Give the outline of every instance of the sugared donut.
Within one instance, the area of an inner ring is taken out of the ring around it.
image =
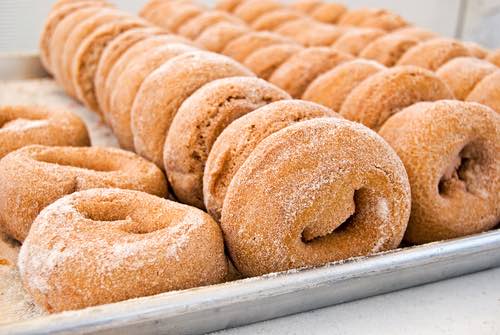
[[[269,46],[279,44],[296,44],[293,40],[271,32],[252,32],[243,35],[229,42],[221,53],[243,63],[247,57],[257,50]]]
[[[57,27],[68,15],[87,7],[96,7],[107,6],[104,2],[88,0],[89,1],[79,1],[75,3],[66,3],[53,9],[45,21],[42,31],[39,44],[40,56],[41,61],[45,69],[50,73],[52,73],[51,53],[52,53],[51,44],[52,38]]]
[[[399,15],[393,12],[383,9],[376,9],[369,15],[363,19],[359,26],[364,27],[382,29],[388,31],[392,31],[408,26],[408,22]]]
[[[500,219],[500,116],[489,108],[480,104],[455,101],[440,101],[432,103],[419,103],[405,109],[388,120],[379,132],[395,150],[405,165],[411,186],[412,204],[411,216],[405,238],[408,242],[418,244],[463,236],[487,230],[497,225]]]
[[[490,52],[486,59],[492,63],[500,67],[500,49],[497,49],[497,50]]]
[[[438,69],[436,73],[438,77],[442,79],[451,89],[456,99],[465,100],[469,94],[480,81],[485,77],[498,69],[496,66],[486,61],[472,57],[460,57],[453,59]]]
[[[444,99],[454,99],[453,94],[445,83],[432,72],[418,67],[410,66],[400,66],[385,71],[381,71],[368,78],[359,85],[349,94],[344,102],[340,111],[341,115],[350,120],[360,122],[368,127],[377,131],[390,116],[411,105],[417,102],[426,101],[432,101]]]
[[[436,38],[418,44],[406,52],[400,59],[396,65],[413,65],[430,70],[435,71],[453,58],[462,57],[467,57],[471,56],[469,50],[460,42],[455,40],[442,38]]]
[[[203,180],[203,195],[206,209],[216,220],[220,221],[223,202],[230,183],[234,175],[259,143],[268,136],[294,123],[320,117],[340,117],[336,113],[323,106],[310,102],[299,100],[284,100],[269,104],[241,117],[233,122],[222,132],[213,145],[207,160]]]
[[[251,23],[251,27],[256,30],[263,31],[273,31],[283,24],[287,22],[302,18],[304,17],[304,15],[294,10],[287,8],[283,8],[281,9],[275,10],[264,14]]]
[[[406,53],[411,48],[415,46],[420,41],[416,39],[402,34],[392,33],[394,34],[388,34],[375,40],[369,44],[359,53],[359,57],[374,60],[388,67],[394,66],[398,62],[402,55]]]
[[[133,45],[120,57],[110,71],[105,81],[104,88],[99,96],[102,96],[102,101],[99,101],[99,105],[103,114],[105,120],[107,121],[107,115],[110,109],[111,98],[113,90],[119,85],[118,80],[129,64],[134,62],[136,58],[142,55],[153,48],[171,43],[178,43],[187,44],[183,41],[188,40],[176,35],[161,35],[157,36],[151,36]]]
[[[398,35],[403,35],[416,39],[420,41],[424,41],[432,39],[437,37],[438,35],[435,33],[426,29],[419,27],[412,26],[408,26],[393,31],[393,33],[400,34]]]
[[[164,32],[160,29],[155,27],[141,27],[139,28],[131,29],[119,35],[104,49],[97,66],[94,82],[96,96],[99,107],[102,112],[105,113],[103,109],[103,92],[105,89],[105,84],[109,74],[114,66],[119,60],[132,46],[149,37],[162,34]]]
[[[410,190],[405,169],[397,155],[382,138],[362,125],[336,118],[320,118],[297,123],[272,134],[262,141],[250,155],[236,173],[230,184],[223,204],[221,225],[225,238],[226,246],[237,269],[246,276],[253,276],[307,266],[317,266],[333,261],[379,252],[397,247],[402,240],[410,212]]]
[[[236,8],[236,7],[245,2],[245,0],[216,0],[215,7],[216,9],[221,10],[228,12],[233,12]]]
[[[326,72],[341,63],[352,59],[352,56],[335,50],[335,49],[324,47],[311,47],[303,50],[295,54],[275,71],[269,79],[270,82],[280,87],[289,93],[293,98],[300,98],[310,83],[321,74]]]
[[[116,189],[92,189],[66,196],[47,207],[35,220],[32,230],[21,249],[18,264],[23,284],[33,297],[36,303],[51,313],[77,309],[170,291],[220,283],[224,280],[228,270],[221,230],[211,217],[200,210],[141,192]]]
[[[148,50],[148,52],[138,56],[129,64],[118,78],[118,85],[116,85],[111,95],[110,104],[110,108],[107,117],[108,122],[119,142],[121,147],[129,150],[133,150],[133,137],[130,122],[130,112],[140,86],[146,77],[166,61],[178,55],[196,50],[196,48],[182,44],[166,44]]]
[[[291,21],[290,21],[279,26],[275,31],[275,32],[293,39],[304,46],[327,46],[331,45],[342,36],[342,34],[346,31],[345,28],[327,24],[323,24],[308,17]]]
[[[166,1],[157,8],[152,14],[148,20],[149,21],[172,32],[177,32],[179,28],[185,23],[203,13],[204,8],[199,5],[188,2],[172,1]]]
[[[178,30],[178,34],[193,40],[197,38],[204,30],[211,26],[220,22],[226,22],[230,23],[245,26],[244,22],[225,12],[221,11],[209,11],[201,14],[181,25]]]
[[[291,98],[288,94],[277,87],[261,79],[250,77],[232,77],[213,81],[202,87],[183,102],[175,116],[169,129],[163,154],[165,170],[169,181],[176,196],[182,202],[200,208],[204,208],[203,197],[203,174],[207,158],[213,144],[221,132],[234,120],[258,108],[275,101]]]
[[[376,11],[376,9],[364,7],[356,9],[352,9],[348,11],[342,16],[338,22],[339,25],[350,26],[360,26],[363,21],[364,20],[371,15]]]
[[[323,4],[323,1],[319,0],[295,0],[297,1],[293,1],[290,5],[290,7],[305,13],[309,13],[322,4]]]
[[[141,85],[134,102],[131,114],[131,124],[134,140],[134,147],[139,154],[163,168],[163,148],[170,125],[178,109],[185,100],[198,89],[211,81],[227,77],[242,76],[254,76],[251,72],[240,64],[225,56],[203,51],[197,51],[180,55],[166,62],[147,77]]]
[[[94,81],[98,63],[101,55],[108,43],[120,34],[130,29],[146,26],[146,22],[135,18],[119,20],[102,25],[85,38],[78,49],[73,59],[70,72],[72,81],[79,99],[82,102],[91,110],[100,112],[96,96]]]
[[[210,27],[205,30],[199,35],[195,41],[198,45],[209,51],[221,53],[228,43],[233,40],[249,32],[249,28],[241,25],[225,22],[220,22]]]
[[[358,29],[353,29],[347,32],[340,37],[332,46],[334,48],[340,51],[348,53],[354,56],[358,56],[361,51],[365,48],[372,42],[382,36],[386,34],[386,32],[380,29],[366,28],[362,28]]]
[[[477,102],[485,105],[500,113],[500,70],[496,70],[496,71],[488,75],[481,80],[467,96],[466,101]]]
[[[85,123],[79,117],[72,113],[61,110],[54,110],[39,106],[2,106],[0,109],[0,159],[9,153],[22,147],[33,144],[37,144],[51,146],[87,146],[91,144]]]
[[[311,10],[309,14],[310,16],[319,21],[322,22],[333,24],[337,23],[344,13],[345,14],[347,12],[347,8],[345,5],[338,3],[322,3]]]
[[[386,68],[382,65],[374,61],[359,59],[346,62],[341,64],[329,71],[317,77],[307,88],[302,97],[302,99],[319,103],[330,108],[334,111],[340,111],[343,104],[346,98],[351,92],[356,87],[367,78],[380,71]]]
[[[246,0],[235,8],[233,14],[244,21],[248,23],[252,23],[262,15],[268,12],[283,8],[283,5],[279,1],[267,0]]]
[[[81,190],[103,187],[112,187],[138,190],[154,194],[162,197],[166,195],[166,186],[165,179],[161,171],[153,164],[132,153],[118,149],[95,147],[52,147],[33,145],[22,148],[7,155],[0,162],[0,228],[16,240],[23,241],[26,237],[32,223],[41,210],[63,196]]]
[[[295,54],[305,49],[303,47],[296,44],[277,44],[262,48],[255,51],[248,56],[243,63],[247,67],[255,73],[259,77],[268,80],[277,68],[278,68]]]
[[[477,43],[468,41],[467,42],[463,42],[464,46],[468,49],[471,55],[472,56],[481,59],[485,59],[488,55],[489,51],[485,48]]]

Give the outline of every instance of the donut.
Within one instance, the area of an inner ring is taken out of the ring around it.
[[[459,57],[453,59],[438,69],[436,75],[444,81],[451,89],[456,99],[465,100],[469,94],[480,81],[485,77],[498,69],[496,66],[488,62],[477,58],[469,57]]]
[[[393,33],[395,34],[388,34],[376,39],[369,44],[359,53],[359,57],[373,60],[389,67],[394,66],[402,56],[404,54],[411,48],[418,44],[420,41],[416,39],[402,34]]]
[[[195,40],[196,44],[209,51],[221,53],[228,43],[233,40],[236,39],[249,32],[248,27],[243,26],[239,24],[235,24],[226,22],[220,22],[208,28],[201,33]]]
[[[50,57],[49,61],[51,65],[51,72],[56,81],[60,84],[64,85],[63,79],[64,71],[64,53],[68,43],[70,43],[69,37],[75,29],[89,18],[101,11],[105,9],[102,7],[89,6],[91,7],[84,8],[74,11],[65,17],[56,27],[50,41]],[[74,98],[76,93],[65,86],[63,86],[67,94]],[[109,8],[105,10],[110,10]]]
[[[271,32],[250,32],[239,37],[229,42],[221,53],[243,63],[247,57],[255,51],[268,46],[279,44],[296,44],[293,40]]]
[[[345,100],[339,113],[348,120],[359,122],[372,129],[377,131],[391,115],[397,113],[402,109],[411,105],[417,102],[426,101],[433,101],[445,99],[454,99],[453,94],[445,83],[433,73],[422,68],[411,66],[400,66],[385,71],[381,71],[368,78],[355,88],[352,91]]]
[[[307,88],[302,97],[302,99],[315,102],[321,104],[330,108],[334,111],[340,111],[344,101],[351,91],[366,79],[376,73],[386,68],[382,65],[374,61],[359,59],[346,62],[341,64],[329,71],[317,77]]]
[[[97,10],[94,14],[83,20],[72,29],[71,33],[67,36],[62,53],[60,53],[60,66],[59,72],[56,72],[56,80],[58,77],[62,86],[68,91],[69,91],[71,96],[78,98],[77,95],[76,88],[73,81],[73,63],[75,60],[76,55],[83,43],[92,33],[107,23],[125,19],[130,19],[129,15],[111,8],[105,8]],[[54,60],[52,64],[56,64]]]
[[[225,56],[203,51],[197,51],[183,54],[171,59],[150,74],[143,82],[136,96],[131,113],[131,124],[136,152],[142,156],[152,161],[163,169],[163,148],[169,127],[176,113],[182,102],[202,86],[214,80],[227,77],[242,76],[253,76],[251,72],[240,64]]]
[[[283,8],[283,5],[281,3],[270,0],[246,0],[235,8],[233,14],[237,17],[250,24],[260,17],[262,15],[269,12]]]
[[[399,29],[394,30],[393,33],[397,34],[402,35],[416,39],[420,41],[424,41],[432,39],[438,37],[436,33],[433,32],[423,28],[411,26],[407,26]]]
[[[268,81],[280,87],[289,93],[293,98],[300,98],[308,86],[316,77],[343,62],[351,60],[352,56],[335,50],[331,48],[323,47],[311,47],[299,52],[294,55],[286,62],[279,67],[272,75]]]
[[[377,10],[378,9],[370,8],[363,7],[361,8],[355,9],[347,11],[339,20],[337,23],[338,25],[349,26],[360,26],[364,20],[374,14]]]
[[[294,55],[304,49],[302,46],[294,44],[275,44],[255,51],[248,56],[242,64],[247,67],[260,78],[267,80],[271,77],[275,70],[279,67]]]
[[[215,5],[216,10],[220,10],[232,13],[236,8],[238,6],[246,1],[247,0],[216,0]]]
[[[139,28],[131,29],[121,34],[111,41],[108,46],[104,49],[97,66],[94,82],[96,96],[99,107],[102,112],[105,113],[103,106],[104,102],[103,91],[104,91],[107,78],[113,67],[118,61],[127,51],[130,48],[137,43],[149,37],[162,34],[164,32],[160,29],[155,27],[141,27]]]
[[[432,103],[419,103],[405,109],[388,120],[380,130],[380,134],[394,149],[404,163],[410,181],[412,200],[412,209],[405,240],[413,244],[418,244],[459,237],[484,231],[496,226],[500,219],[500,116],[489,108],[480,104],[455,101],[439,101]]]
[[[182,44],[166,44],[157,47],[149,49],[147,53],[135,57],[133,62],[129,63],[117,80],[118,83],[111,93],[110,106],[109,112],[107,116],[108,123],[116,136],[122,148],[129,150],[133,150],[133,137],[130,124],[130,112],[138,90],[145,78],[157,68],[168,60],[178,55],[188,52],[196,51],[196,48]]]
[[[486,59],[490,62],[500,67],[500,49],[498,49],[490,53],[489,54]]]
[[[216,220],[220,221],[223,202],[230,183],[234,175],[259,143],[268,136],[292,124],[302,121],[320,117],[340,117],[336,113],[323,106],[310,102],[299,100],[284,100],[271,103],[241,117],[236,120],[223,130],[213,145],[207,160],[203,177],[203,194],[205,206],[209,214]]]
[[[450,39],[441,38],[437,38],[426,41],[420,43],[409,50],[401,57],[397,64],[398,65],[413,65],[433,71],[435,71],[447,62],[454,58],[461,57],[466,57],[470,56],[470,52],[468,50],[461,42]]]
[[[347,6],[337,3],[323,3],[313,8],[308,14],[313,18],[321,22],[333,24],[337,23],[337,22],[347,10]]]
[[[346,29],[331,25],[323,24],[308,17],[291,21],[290,21],[279,26],[275,31],[276,33],[293,39],[304,46],[326,46],[331,45],[342,36]]]
[[[313,10],[324,3],[320,0],[294,0],[290,5],[290,7],[297,10],[305,13],[309,13],[313,11]]]
[[[373,11],[371,15],[369,15],[363,19],[359,26],[362,27],[382,29],[386,31],[392,31],[408,26],[408,22],[399,15],[390,11],[383,9],[379,9]]]
[[[199,5],[188,2],[169,1],[159,6],[152,16],[148,21],[149,21],[172,32],[177,32],[180,26],[192,19],[203,13],[203,8]]]
[[[89,0],[87,1],[80,1],[73,3],[65,3],[58,6],[51,11],[44,24],[39,43],[40,57],[43,67],[50,73],[52,73],[52,67],[51,58],[52,54],[51,43],[53,37],[56,29],[61,22],[69,15],[73,14],[75,12],[87,7],[93,7],[108,6],[103,2]]]
[[[481,80],[467,96],[466,101],[477,102],[482,104],[488,106],[500,114],[500,70],[496,70],[496,71],[488,75]]]
[[[287,22],[302,18],[305,16],[299,12],[288,8],[281,8],[264,14],[259,17],[251,23],[251,27],[256,30],[261,31],[273,31],[283,24]]]
[[[265,138],[250,155],[236,173],[230,183],[223,203],[221,225],[229,254],[236,268],[245,276],[254,276],[308,266],[318,266],[330,262],[374,253],[396,248],[402,240],[410,213],[410,190],[405,169],[397,155],[382,138],[362,125],[337,118],[319,118],[297,123],[281,130]]]
[[[193,40],[197,38],[204,30],[213,25],[220,22],[227,22],[238,25],[245,25],[244,22],[225,12],[221,11],[208,11],[210,12],[205,12],[188,21],[184,24],[178,29],[178,33],[183,36]]]
[[[335,49],[343,52],[348,53],[354,56],[358,56],[361,51],[368,45],[375,40],[382,36],[386,34],[386,32],[380,29],[366,28],[360,28],[358,29],[353,29],[347,32],[340,37],[335,42],[332,46]]]
[[[2,106],[0,109],[0,160],[9,153],[27,145],[36,144],[51,146],[86,146],[90,145],[90,141],[87,129],[84,122],[80,118],[74,114],[63,110],[51,109],[39,106]]]
[[[32,296],[37,304],[50,313],[73,310],[171,291],[223,282],[228,270],[221,230],[209,215],[197,209],[138,191],[115,189],[94,189],[79,192],[63,197],[43,210],[33,223],[32,232],[21,247],[18,264],[23,285]]]
[[[165,179],[161,171],[153,164],[132,153],[118,149],[95,147],[54,147],[35,145],[31,145],[12,152],[0,160],[0,221],[0,225],[7,234],[17,240],[22,241],[26,238],[32,223],[41,210],[63,196],[81,190],[103,187],[111,187],[131,189],[143,191],[164,197],[166,193],[166,186]]]
[[[90,34],[82,43],[77,52],[72,62],[71,71],[71,79],[76,90],[77,96],[81,102],[91,110],[100,112],[96,96],[94,81],[98,63],[101,55],[107,45],[117,36],[130,29],[147,26],[145,22],[134,18],[120,20],[103,25]]]
[[[165,170],[170,184],[177,198],[183,203],[204,209],[203,194],[203,174],[207,158],[213,144],[221,132],[234,120],[256,109],[272,102],[291,98],[287,93],[275,86],[261,79],[250,77],[231,77],[213,81],[202,87],[183,102],[175,116],[168,131],[163,154]]]
[[[151,36],[133,45],[122,55],[111,69],[108,76],[105,81],[104,88],[101,93],[102,99],[99,103],[105,120],[107,121],[107,114],[109,113],[112,93],[114,89],[118,84],[118,80],[120,76],[130,63],[134,62],[134,60],[144,54],[146,51],[156,47],[171,43],[180,43],[184,44],[184,38],[176,35],[160,35],[158,36]]]
[[[488,50],[477,43],[468,41],[469,42],[463,42],[464,45],[469,51],[472,56],[481,59],[485,59],[488,55],[489,51]]]

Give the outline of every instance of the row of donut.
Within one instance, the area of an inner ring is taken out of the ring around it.
[[[500,69],[490,62],[473,57],[469,51],[461,42],[439,38],[430,38],[434,35],[418,28],[410,28],[385,35],[369,43],[359,31],[352,34],[347,33],[339,42],[348,48],[304,47],[280,35],[267,32],[256,32],[237,22],[237,18],[213,11],[204,11],[193,17],[185,17],[186,8],[202,8],[187,1],[169,0],[154,0],[147,4],[142,13],[145,18],[193,39],[199,45],[210,51],[219,52],[241,62],[259,76],[282,88],[294,97],[321,103],[351,119],[357,95],[354,89],[376,72],[385,73],[383,65],[390,66],[395,64],[414,65],[434,71],[450,87],[456,99],[479,102],[500,111]],[[151,17],[151,13],[146,10],[151,3],[164,5],[154,13],[162,13],[157,18]],[[382,64],[356,60],[344,51],[348,51],[357,56],[374,60]],[[353,52],[353,46],[364,47],[363,51]],[[453,98],[448,95],[437,98]],[[364,122],[359,118],[354,120]],[[388,72],[387,76],[394,76]]]

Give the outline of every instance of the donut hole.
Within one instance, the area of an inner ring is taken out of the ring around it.
[[[116,159],[111,158],[103,160],[95,159],[89,159],[89,157],[84,157],[87,155],[79,155],[77,154],[73,155],[65,153],[59,152],[45,152],[41,153],[38,153],[35,158],[39,162],[51,164],[55,164],[61,166],[71,167],[95,171],[100,172],[109,172],[116,171],[120,168],[117,165]]]
[[[457,191],[462,191],[471,193],[475,193],[481,185],[476,185],[481,183],[481,178],[479,178],[481,174],[482,166],[485,161],[483,151],[479,143],[470,143],[462,148],[445,170],[438,184],[438,188],[439,194],[446,197]]]

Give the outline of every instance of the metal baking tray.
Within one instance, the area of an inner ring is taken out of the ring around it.
[[[0,334],[123,334],[198,334],[252,323],[337,304],[462,275],[500,266],[500,228],[488,232],[463,238],[394,250],[389,252],[332,263],[321,267],[295,270],[216,285],[172,292],[74,311],[66,312],[0,326]],[[19,75],[23,78],[32,77],[43,72],[36,55],[9,58],[9,65],[0,57],[0,70],[8,67],[11,74],[13,64],[20,67]],[[33,69],[33,74],[25,69]],[[0,71],[0,79],[5,78]]]

